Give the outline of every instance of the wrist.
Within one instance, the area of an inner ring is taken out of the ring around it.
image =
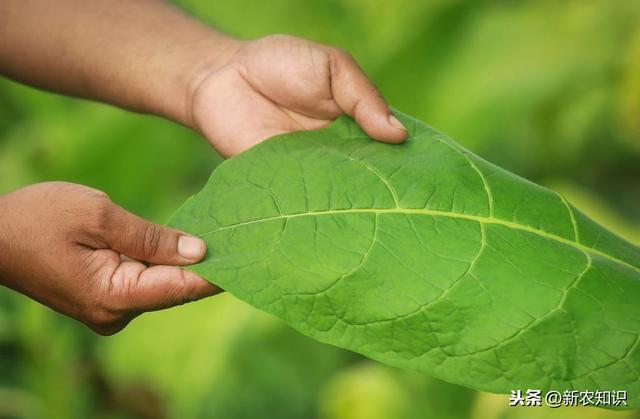
[[[200,82],[212,73],[228,64],[233,58],[243,42],[220,34],[210,30],[211,33],[197,40],[180,47],[167,51],[161,63],[150,66],[163,69],[160,76],[165,79],[151,84],[155,98],[149,112],[167,118],[190,128],[197,129],[192,119],[192,109],[193,97]],[[164,89],[153,89],[156,83],[164,85]]]

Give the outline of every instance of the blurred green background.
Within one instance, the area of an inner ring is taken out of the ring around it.
[[[458,1],[290,0],[215,2],[184,0],[178,3],[195,15],[235,36],[251,38],[273,33],[289,33],[349,49],[395,107],[421,119],[453,137],[478,154],[514,172],[562,192],[579,208],[633,242],[640,243],[640,4],[636,1]],[[0,418],[272,418],[276,419],[541,418],[639,418],[638,412],[615,412],[592,408],[583,409],[509,408],[506,397],[476,392],[413,373],[384,366],[357,355],[313,341],[226,294],[168,311],[144,315],[115,337],[99,338],[78,324],[5,289],[0,289]],[[160,119],[128,113],[107,106],[50,95],[0,79],[0,194],[36,182],[55,179],[83,183],[106,191],[119,204],[147,218],[163,223],[185,198],[200,188],[220,158],[193,132]]]

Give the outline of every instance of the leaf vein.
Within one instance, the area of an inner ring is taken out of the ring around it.
[[[365,214],[369,213],[388,214],[410,214],[471,220],[486,224],[500,225],[509,228],[527,232],[551,240],[573,247],[584,252],[588,252],[603,257],[640,273],[640,267],[615,257],[602,251],[539,229],[509,221],[497,219],[493,217],[489,217],[444,211],[425,209],[397,208],[380,208],[376,209],[356,208],[351,208],[347,209],[341,209],[325,210],[279,215],[241,222],[220,227],[198,234],[200,238],[218,232],[239,227],[286,218],[292,218],[340,215],[349,214]]]

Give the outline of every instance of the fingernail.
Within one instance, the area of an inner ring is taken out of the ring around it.
[[[406,129],[398,119],[393,115],[389,115],[389,120],[390,124],[399,129],[406,131]]]
[[[186,236],[180,236],[178,243],[178,253],[184,258],[192,260],[199,260],[204,253],[205,247],[204,241],[196,237]]]

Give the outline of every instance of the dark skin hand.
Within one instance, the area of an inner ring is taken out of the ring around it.
[[[189,17],[166,3],[154,0],[29,0],[6,0],[0,3],[0,73],[22,82],[57,92],[110,103],[130,110],[163,116],[200,132],[222,156],[231,157],[276,134],[320,128],[345,113],[353,117],[368,135],[376,140],[400,144],[408,134],[353,58],[343,50],[280,34],[243,42],[226,36]],[[54,182],[33,185],[0,197],[0,283],[80,321],[102,335],[114,334],[143,312],[166,308],[215,294],[221,290],[195,274],[179,268],[202,260],[206,251],[203,240],[144,220],[113,204],[104,193],[79,185]]]
[[[205,247],[202,240],[141,219],[112,203],[105,193],[79,185],[60,182],[51,182],[30,186],[0,198],[0,252],[2,259],[0,266],[0,281],[5,284],[60,312],[68,315],[84,323],[98,333],[106,335],[119,331],[136,316],[145,311],[158,310],[201,298],[219,292],[218,288],[194,274],[177,267],[195,263],[204,257]],[[123,260],[121,254],[135,260]]]
[[[322,128],[344,113],[352,116],[371,138],[391,143],[401,143],[406,137],[406,130],[390,112],[387,104],[350,55],[344,51],[288,36],[276,35],[248,42],[240,43],[230,59],[223,64],[207,68],[197,77],[190,103],[190,125],[201,132],[223,156],[233,156],[271,136],[294,131]]]

